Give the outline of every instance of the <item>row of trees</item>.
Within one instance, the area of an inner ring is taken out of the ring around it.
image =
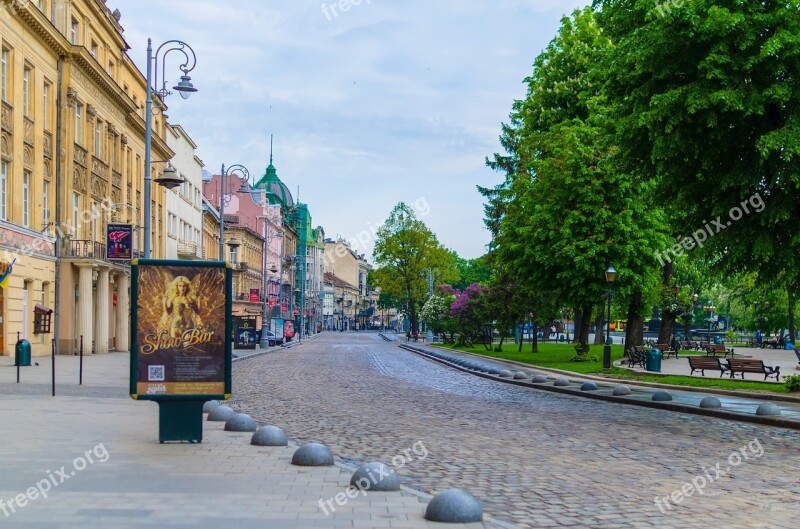
[[[486,162],[505,177],[495,188],[477,188],[485,197],[485,222],[492,235],[491,252],[481,260],[465,261],[444,248],[407,205],[399,204],[378,234],[374,256],[378,266],[373,278],[388,300],[406,308],[415,332],[419,325],[419,309],[429,293],[425,270],[436,269],[436,283],[454,285],[449,316],[460,324],[468,341],[482,332],[457,318],[455,301],[470,289],[483,326],[489,310],[498,329],[512,329],[522,321],[548,325],[568,308],[574,316],[577,341],[585,347],[591,325],[602,325],[606,290],[604,272],[610,264],[618,270],[614,302],[616,316],[628,322],[626,344],[642,343],[643,320],[653,306],[661,307],[662,340],[666,341],[674,323],[705,326],[701,305],[716,304],[718,315],[733,316],[743,328],[771,330],[780,322],[795,337],[794,317],[800,268],[793,257],[800,252],[800,92],[800,1],[693,0],[660,7],[651,0],[595,0],[594,5],[564,18],[556,36],[534,62],[525,99],[514,102],[509,122],[501,127],[502,150]]]
[[[535,60],[526,98],[515,102],[500,138],[504,150],[486,163],[506,176],[495,188],[478,188],[486,198],[486,224],[494,238],[490,257],[496,283],[512,285],[530,293],[517,308],[519,320],[547,321],[557,308],[550,305],[552,299],[575,309],[578,342],[585,345],[592,320],[601,321],[605,289],[604,270],[611,264],[619,271],[614,304],[628,322],[627,343],[641,343],[642,318],[654,306],[661,306],[666,336],[678,315],[691,314],[691,293],[705,287],[707,300],[720,282],[747,288],[730,296],[737,300],[785,292],[787,324],[792,335],[797,281],[800,269],[794,258],[800,243],[798,200],[800,141],[798,83],[800,68],[800,13],[797,1],[694,0],[660,10],[652,0],[596,0],[594,6],[565,17],[556,37]]]

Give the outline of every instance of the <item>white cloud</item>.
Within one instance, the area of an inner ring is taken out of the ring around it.
[[[562,14],[587,4],[589,0],[466,0],[437,2],[382,0],[363,1],[328,21],[319,0],[234,0],[226,2],[215,0],[109,0],[109,8],[120,8],[132,59],[143,69],[147,36],[153,37],[154,45],[173,38],[187,41],[197,53],[198,63],[191,78],[200,91],[186,102],[174,96],[168,99],[170,120],[183,125],[198,145],[198,154],[211,172],[222,164],[242,163],[259,177],[268,163],[269,133],[275,133],[275,166],[292,193],[301,185],[301,199],[308,204],[315,224],[322,224],[328,235],[357,233],[369,223],[385,218],[396,202],[426,196],[432,211],[424,220],[435,230],[441,242],[469,258],[482,254],[489,238],[482,221],[482,201],[474,185],[493,185],[502,179],[484,166],[483,159],[499,149],[497,137],[515,99],[525,96],[523,80],[529,73],[533,60],[555,34]],[[178,62],[167,61],[168,80],[178,80]]]

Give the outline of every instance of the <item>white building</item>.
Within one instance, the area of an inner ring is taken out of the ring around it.
[[[167,145],[176,153],[170,162],[185,182],[181,185],[166,193],[166,212],[165,225],[167,229],[166,259],[201,259],[203,255],[203,226],[202,207],[203,163],[195,153],[197,146],[183,128],[179,125],[167,125]]]

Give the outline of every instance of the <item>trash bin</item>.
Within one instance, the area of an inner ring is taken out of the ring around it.
[[[31,366],[31,347],[30,342],[25,339],[21,339],[16,342],[15,351],[15,366]]]
[[[646,354],[646,371],[660,372],[662,354],[660,350],[656,348],[650,348]]]

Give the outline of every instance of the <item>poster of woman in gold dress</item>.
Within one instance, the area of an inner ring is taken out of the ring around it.
[[[231,333],[226,330],[230,317],[226,300],[229,295],[228,272],[220,263],[202,262],[177,265],[174,261],[154,262],[145,261],[135,265],[135,292],[133,292],[136,328],[132,330],[136,365],[136,394],[141,395],[195,395],[224,393],[227,345],[225,338]]]

